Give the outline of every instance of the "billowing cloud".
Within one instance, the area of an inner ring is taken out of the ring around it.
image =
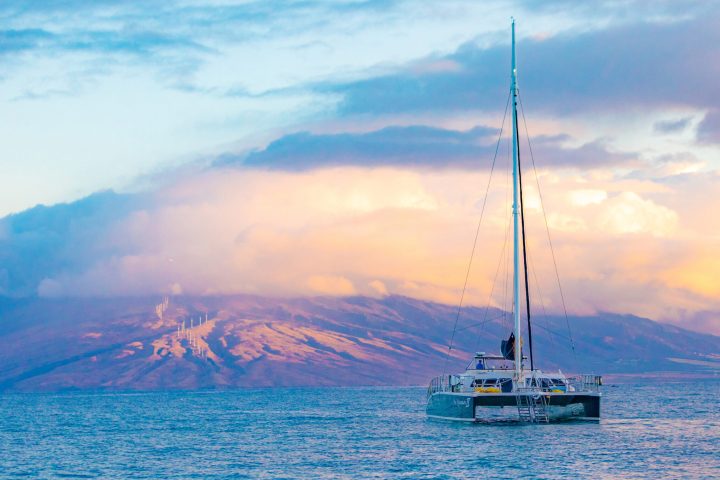
[[[357,295],[381,296],[399,294],[456,304],[480,207],[480,187],[487,182],[488,171],[455,169],[419,171],[398,167],[334,167],[304,171],[287,172],[222,168],[197,173],[145,195],[142,202],[109,196],[103,210],[115,213],[84,216],[85,208],[63,207],[75,211],[76,221],[56,221],[53,208],[45,209],[46,217],[20,228],[16,217],[5,218],[2,245],[6,258],[16,258],[5,271],[6,293],[27,294],[31,286],[41,296],[92,296],[184,293],[202,295],[245,293],[276,296]],[[568,309],[572,312],[631,312],[674,322],[701,317],[703,327],[720,332],[720,324],[692,313],[720,310],[714,276],[713,224],[685,212],[695,206],[682,196],[687,189],[701,189],[711,202],[718,194],[690,176],[678,185],[618,177],[599,179],[589,174],[539,172]],[[467,297],[469,303],[508,307],[505,281],[508,263],[506,236],[509,220],[506,168],[499,168],[491,187]],[[536,305],[557,313],[561,309],[538,193],[531,174],[526,185],[528,245],[532,270],[531,283]],[[47,236],[49,225],[57,225],[54,243],[25,244],[19,240]]]
[[[604,209],[599,216],[599,225],[603,230],[615,233],[630,233],[643,232],[655,236],[662,236],[671,235],[677,227],[678,219],[677,213],[666,207],[658,205],[650,200],[646,200],[633,192],[624,192],[607,201]]]
[[[42,286],[41,293],[62,292],[60,284],[49,279],[43,285],[43,280],[52,272],[64,271],[68,274],[78,274],[90,267],[100,258],[118,251],[113,243],[98,242],[110,226],[124,218],[144,202],[143,195],[122,195],[111,192],[101,192],[72,203],[55,205],[51,207],[39,206],[18,214],[8,216],[0,220],[0,295],[31,295]]]
[[[488,144],[475,142],[469,130],[478,125],[497,127],[497,112],[501,111],[508,91],[509,15],[518,17],[520,84],[535,129],[539,121],[548,127],[534,133],[552,138],[567,132],[574,138],[558,150],[555,164],[597,166],[599,161],[625,165],[658,139],[688,151],[697,126],[699,143],[706,147],[714,139],[713,114],[717,109],[718,46],[718,6],[701,2],[603,3],[590,6],[565,2],[497,2],[433,1],[419,7],[411,2],[343,1],[339,2],[179,1],[133,3],[102,0],[88,5],[75,0],[26,2],[11,0],[1,3],[0,60],[4,108],[0,109],[0,157],[5,172],[0,181],[1,213],[19,211],[38,202],[55,203],[106,188],[124,188],[136,175],[191,159],[215,157],[221,151],[256,151],[246,160],[281,170],[336,165],[465,165]],[[444,130],[445,144],[412,138],[411,126],[433,135],[432,129]],[[655,138],[641,146],[636,137],[619,142],[616,136],[647,136],[648,127]],[[412,158],[395,148],[405,136]],[[282,150],[292,148],[297,157],[292,166]],[[371,153],[373,147],[393,158],[385,160]],[[596,132],[610,124],[615,132]],[[452,136],[468,134],[453,145]],[[647,115],[643,126],[634,116]]]
[[[0,34],[3,90],[7,101],[1,116],[6,205],[32,191],[32,201],[57,187],[85,193],[120,177],[132,178],[152,163],[214,158],[223,151],[251,153],[221,155],[215,164],[141,194],[98,194],[74,203],[32,209],[0,220],[0,295],[41,296],[252,293],[281,296],[401,294],[456,304],[494,151],[499,118],[508,93],[509,57],[506,11],[474,2],[413,4],[376,2],[294,3],[281,9],[273,2],[221,2],[209,7],[193,0],[137,5],[97,2],[85,10],[77,0],[62,2],[4,2],[0,7],[5,29]],[[533,146],[569,309],[579,313],[602,311],[638,314],[720,332],[717,282],[718,218],[707,213],[719,200],[717,171],[719,50],[718,9],[714,5],[675,3],[585,6],[560,2],[524,6],[520,10],[535,9],[519,31],[520,89],[532,116]],[[507,280],[508,143],[502,141],[467,297],[469,302],[508,308]],[[560,312],[539,195],[524,138],[525,196],[534,297],[544,309]],[[568,17],[554,23],[560,9]]]

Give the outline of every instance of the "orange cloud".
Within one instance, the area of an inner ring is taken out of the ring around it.
[[[107,231],[103,241],[116,245],[120,254],[94,263],[82,273],[46,279],[42,293],[50,295],[97,295],[167,293],[213,294],[244,293],[280,296],[311,295],[407,295],[454,304],[459,300],[488,172],[454,170],[438,171],[415,171],[389,167],[372,169],[345,167],[297,173],[231,170],[206,172],[159,190],[148,207],[133,213]],[[655,181],[556,173],[540,177],[569,310],[579,313],[603,311],[640,314],[668,321],[687,317],[689,312],[719,309],[717,248],[708,247],[708,238],[714,235],[700,217],[688,213],[683,189],[694,188],[692,183],[673,188]],[[509,218],[507,183],[503,169],[491,187],[465,302],[483,305],[489,297],[497,271],[498,280],[490,303],[508,308],[504,284],[509,257],[502,255]],[[552,312],[561,310],[537,189],[531,175],[526,197],[528,240],[536,299]],[[706,191],[710,199],[717,198],[718,192]],[[720,333],[720,323],[710,327]]]

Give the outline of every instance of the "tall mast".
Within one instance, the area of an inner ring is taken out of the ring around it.
[[[514,349],[515,373],[516,381],[520,383],[522,370],[521,334],[519,288],[519,202],[518,162],[517,125],[517,76],[515,46],[515,22],[513,17],[512,22],[512,51],[511,74],[512,116],[513,184],[513,203],[512,207],[513,215],[513,304],[514,332],[515,342]]]

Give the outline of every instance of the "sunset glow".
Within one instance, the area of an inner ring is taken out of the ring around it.
[[[0,292],[9,296],[71,297],[179,294],[206,295],[245,293],[276,297],[401,295],[458,304],[503,115],[508,74],[507,14],[475,3],[430,4],[419,8],[400,2],[381,12],[353,2],[257,13],[253,29],[243,34],[249,13],[240,6],[205,6],[191,2],[170,2],[151,19],[141,6],[87,7],[99,29],[85,31],[76,17],[9,5],[0,7],[12,29],[0,50],[3,63],[0,153],[7,172],[0,181],[3,202],[0,234],[5,262],[0,269]],[[542,210],[544,204],[568,309],[573,313],[632,313],[702,331],[720,334],[720,221],[718,91],[718,7],[665,3],[636,6],[568,7],[559,19],[552,11],[519,2],[514,15],[525,19],[518,42],[528,238],[539,300],[548,311],[559,313],[561,306]],[[507,180],[508,134],[506,121],[465,302],[508,307],[498,288],[491,294],[509,218]],[[702,32],[705,47],[687,56],[685,45]],[[350,21],[352,34],[337,26],[338,15]],[[447,22],[428,30],[438,14]],[[525,134],[525,119],[532,143],[531,158]],[[39,202],[50,206],[26,210]]]

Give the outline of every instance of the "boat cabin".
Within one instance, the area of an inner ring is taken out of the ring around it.
[[[500,355],[487,354],[484,352],[477,352],[466,368],[466,372],[496,371],[497,370],[507,370],[512,371],[514,362]]]
[[[500,355],[494,355],[480,352],[475,355],[463,374],[452,375],[450,379],[451,392],[498,393],[510,393],[514,391],[513,379],[514,367],[514,362]],[[546,374],[536,370],[526,376],[521,385],[525,389],[541,390],[547,392],[567,392],[575,390],[569,385],[568,379],[561,372]]]

